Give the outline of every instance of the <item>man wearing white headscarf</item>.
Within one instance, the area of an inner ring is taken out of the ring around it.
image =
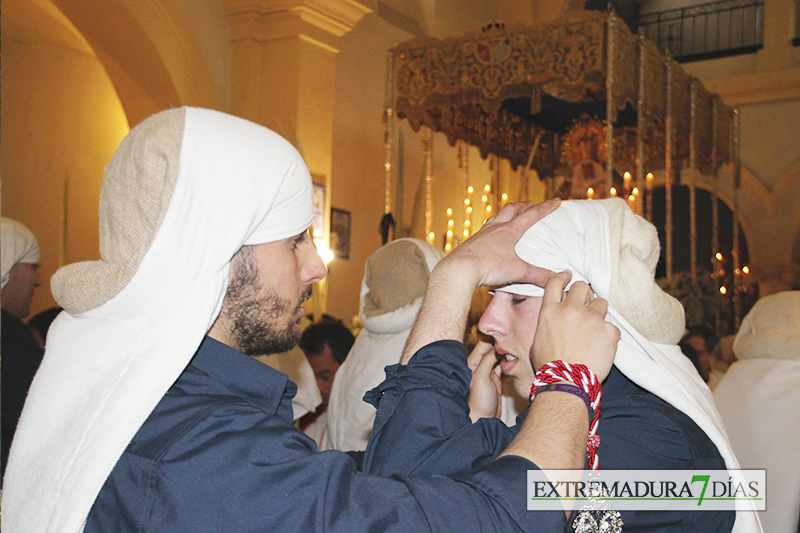
[[[623,199],[565,202],[553,213],[530,228],[515,246],[518,256],[527,262],[554,271],[572,271],[572,283],[586,281],[595,294],[609,301],[607,320],[622,332],[613,368],[603,386],[598,455],[603,469],[739,469],[708,389],[694,368],[676,345],[684,330],[684,312],[679,302],[662,291],[653,279],[660,248],[655,228],[628,208]],[[494,339],[494,349],[488,349],[471,379],[490,391],[494,403],[484,404],[482,413],[475,413],[481,406],[467,405],[465,398],[471,382],[465,364],[453,371],[452,390],[446,396],[430,389],[416,389],[416,400],[406,398],[401,407],[404,411],[432,413],[422,431],[409,435],[412,430],[397,424],[403,413],[394,413],[391,418],[378,417],[364,464],[366,470],[383,475],[409,474],[446,474],[474,470],[497,456],[516,433],[494,418],[497,408],[497,391],[490,374],[499,370],[513,379],[518,394],[526,399],[530,394],[535,368],[528,356],[542,331],[542,289],[531,284],[515,284],[498,289],[479,323],[479,329]],[[736,531],[751,533],[760,530],[755,513],[743,504],[734,512],[621,512],[626,529],[638,531]],[[368,395],[375,403],[395,402],[396,391],[410,389],[406,371],[396,368],[387,370],[395,385],[389,381]],[[405,444],[403,454],[392,453],[389,448],[401,438]],[[470,417],[481,419],[472,425]]]
[[[64,309],[49,330],[45,358],[33,382],[12,447],[3,493],[3,530],[8,532],[181,531],[549,531],[564,528],[565,512],[527,513],[523,497],[528,468],[574,466],[588,431],[585,408],[580,400],[558,402],[545,395],[531,407],[559,420],[558,428],[526,427],[513,455],[507,455],[458,480],[442,477],[389,479],[361,474],[350,455],[334,451],[317,453],[314,441],[293,427],[291,399],[297,388],[285,376],[246,355],[285,351],[297,341],[302,301],[308,297],[311,285],[326,273],[306,230],[313,220],[312,181],[300,155],[288,142],[261,126],[212,110],[181,108],[159,113],[139,124],[125,138],[106,169],[100,200],[100,260],[69,265],[58,271],[51,281],[55,298]],[[450,255],[450,265],[469,266],[468,275],[444,276],[439,291],[466,301],[477,283],[546,282],[549,274],[514,257],[513,244],[527,228],[555,207],[551,205],[507,207],[464,252]],[[601,298],[580,306],[577,316],[564,316],[555,304],[553,322],[577,333],[550,345],[550,353],[579,355],[603,377],[610,366],[616,332],[603,327]],[[442,305],[423,326],[428,342],[461,335],[464,326]],[[591,322],[606,334],[599,340]]]
[[[732,363],[714,391],[714,398],[731,440],[732,445],[743,468],[767,469],[767,510],[759,514],[765,531],[771,533],[796,533],[800,524],[800,459],[798,455],[797,437],[800,433],[800,291],[788,291],[767,296],[758,300],[743,320],[733,344],[733,350],[738,360]]]
[[[35,288],[41,284],[38,274],[39,248],[36,238],[28,228],[14,220],[2,216],[0,220],[0,258],[2,273],[2,330],[0,337],[2,356],[1,388],[2,392],[2,454],[2,476],[5,472],[10,447],[29,387],[42,359],[43,353],[31,330],[22,320],[30,314],[30,307]]]
[[[384,367],[399,362],[404,346],[423,300],[429,274],[445,254],[424,241],[406,238],[393,241],[378,250],[367,259],[361,289],[359,315],[363,327],[346,359],[337,372],[328,404],[328,436],[330,449],[347,450],[365,450],[375,417],[375,407],[363,400],[364,394],[384,380]]]

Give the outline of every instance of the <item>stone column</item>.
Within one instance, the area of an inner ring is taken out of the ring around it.
[[[326,186],[326,206],[330,209],[334,101],[335,97],[335,70],[340,38],[352,30],[365,15],[372,12],[371,1],[341,0],[223,0],[230,31],[231,68],[230,107],[231,113],[270,128],[289,140],[299,151],[305,160],[315,182]],[[317,290],[317,303],[321,304],[321,313],[326,309],[326,288],[323,283]],[[328,229],[324,235],[314,235],[328,246],[330,233]]]

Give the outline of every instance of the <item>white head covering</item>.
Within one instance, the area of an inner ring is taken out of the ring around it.
[[[744,319],[734,341],[734,349],[739,360],[732,363],[714,391],[715,400],[739,460],[744,468],[767,469],[767,510],[760,515],[765,532],[795,532],[800,514],[800,460],[798,460],[796,439],[800,431],[800,291],[787,291],[760,298]]]
[[[367,261],[361,290],[359,314],[363,327],[343,364],[336,373],[329,400],[328,413],[328,445],[331,449],[346,450],[364,450],[370,435],[376,411],[373,406],[363,401],[363,395],[383,381],[385,366],[398,363],[408,336],[421,306],[429,274],[443,256],[443,252],[420,240],[407,238],[395,240],[373,253]]]
[[[22,224],[10,218],[0,217],[0,259],[2,274],[2,282],[0,289],[5,288],[9,278],[10,271],[18,263],[37,264],[39,260],[39,248],[36,238],[30,230]]]
[[[777,359],[800,360],[800,291],[787,291],[760,298],[745,317],[735,338],[733,346],[734,353],[739,360],[760,359]]]
[[[277,134],[250,122],[211,110],[183,108],[159,113],[133,129],[123,141],[106,170],[101,197],[101,261],[66,266],[53,277],[53,293],[65,309],[50,329],[45,358],[33,383],[15,437],[4,482],[3,499],[4,531],[33,532],[80,532],[98,492],[127,445],[164,394],[184,370],[218,314],[228,284],[230,259],[242,247],[289,238],[307,229],[313,219],[312,184],[308,170],[296,150]]]
[[[659,253],[659,243],[655,227],[631,211],[623,199],[612,199],[563,202],[558,209],[531,227],[514,247],[518,256],[530,264],[556,271],[570,270],[573,274],[572,282],[580,280],[589,282],[595,294],[607,300],[609,304],[607,320],[619,328],[621,333],[614,364],[630,380],[656,395],[691,417],[716,445],[728,469],[739,468],[709,391],[693,366],[676,345],[684,331],[684,312],[679,302],[662,291],[653,280]],[[757,517],[746,503],[737,508],[737,516],[733,531],[752,533],[761,530]],[[499,290],[525,295],[542,296],[543,289],[530,285],[510,285]]]

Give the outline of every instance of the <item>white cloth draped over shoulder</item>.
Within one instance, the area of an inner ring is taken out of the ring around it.
[[[370,435],[376,411],[373,406],[363,401],[364,394],[385,380],[384,367],[399,363],[405,343],[420,308],[427,284],[428,275],[443,256],[442,252],[421,240],[404,238],[394,241],[376,251],[367,261],[361,289],[359,316],[363,327],[343,364],[337,371],[329,400],[328,413],[328,448],[346,451],[364,450]]]
[[[800,519],[800,458],[798,451],[797,439],[800,434],[800,291],[787,291],[760,298],[744,319],[733,344],[733,349],[738,360],[731,364],[714,391],[714,397],[721,416],[726,426],[735,452],[743,468],[767,469],[767,510],[760,516],[765,531],[771,533],[796,533]]]
[[[211,110],[182,108],[155,114],[132,130],[125,138],[106,169],[100,203],[101,260],[69,265],[53,276],[53,293],[65,310],[50,328],[45,358],[33,383],[16,433],[3,488],[3,532],[82,532],[87,516],[102,485],[140,426],[189,362],[219,313],[228,282],[230,259],[241,247],[292,237],[306,230],[313,220],[312,181],[299,153],[281,136],[251,122]]]
[[[619,328],[621,335],[614,364],[630,380],[669,403],[692,418],[716,445],[728,469],[739,469],[739,464],[734,454],[710,392],[690,361],[681,352],[677,344],[684,332],[684,313],[679,302],[662,291],[655,282],[654,275],[659,253],[659,243],[655,227],[631,211],[623,199],[613,198],[604,200],[568,201],[529,229],[515,246],[516,253],[528,263],[557,272],[569,270],[573,273],[572,281],[587,281],[595,294],[607,300],[610,305],[606,319]],[[733,532],[753,533],[761,530],[756,514],[748,503],[737,504],[737,514]],[[543,290],[532,285],[510,285],[499,290],[530,296],[542,296]],[[599,452],[602,461],[602,444]]]

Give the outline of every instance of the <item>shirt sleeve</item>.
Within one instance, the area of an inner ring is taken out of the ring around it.
[[[363,466],[365,472],[385,476],[396,475],[454,475],[464,472],[472,472],[489,464],[513,439],[514,433],[498,419],[483,419],[473,424],[469,417],[469,409],[466,399],[471,377],[462,344],[455,341],[439,341],[421,348],[406,365],[394,365],[386,367],[386,381],[365,395],[365,400],[376,406],[377,410],[373,431],[364,457]]]
[[[227,531],[278,532],[403,532],[452,531],[465,532],[562,531],[566,520],[562,512],[527,512],[527,471],[535,466],[522,457],[504,457],[463,476],[396,476],[389,478],[364,474],[349,455],[336,451],[316,452],[312,441],[288,424],[280,423],[247,404],[214,405],[202,418],[203,422],[186,428],[163,448],[127,450],[95,501],[85,532],[116,531],[212,532]]]

